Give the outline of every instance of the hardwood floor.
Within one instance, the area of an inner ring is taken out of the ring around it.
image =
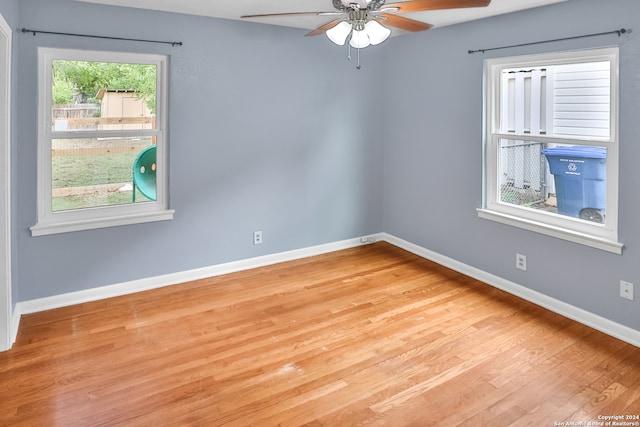
[[[604,422],[599,416],[640,416],[640,348],[635,347],[385,243],[376,244],[151,291],[24,316],[15,348],[0,355],[0,426],[298,426],[457,426],[553,426],[563,422]]]

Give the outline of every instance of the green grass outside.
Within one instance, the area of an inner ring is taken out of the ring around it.
[[[131,203],[132,201],[132,196],[131,192],[119,192],[115,193],[96,193],[84,195],[59,197],[52,197],[52,209],[54,212],[77,209],[105,206],[110,206]],[[138,192],[136,194],[136,202],[148,200]]]
[[[64,156],[56,156],[52,158],[52,188],[64,188],[115,183],[121,183],[132,182],[132,166],[137,154],[133,152],[131,153],[123,153],[100,155]]]
[[[63,156],[52,156],[52,189],[80,187],[116,183],[132,183],[132,165],[138,153],[134,152],[93,155]],[[132,203],[132,191],[105,192],[58,197],[52,197],[52,208],[54,212],[59,211]],[[136,203],[150,200],[137,191],[136,191]]]

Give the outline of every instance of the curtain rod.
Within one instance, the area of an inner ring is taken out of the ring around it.
[[[82,34],[71,33],[57,32],[45,31],[22,28],[21,31],[23,33],[32,33],[34,36],[39,33],[42,34],[47,34],[69,36],[83,37],[104,39],[126,41],[132,41],[152,43],[165,44],[169,44],[173,46],[182,46],[184,43],[180,42],[163,41],[153,40],[140,39],[117,37]]]
[[[516,47],[520,47],[539,44],[561,41],[583,38],[590,37],[600,36],[612,34],[617,34],[619,38],[623,34],[630,30],[622,28],[622,29],[606,32],[575,36],[563,38],[542,41],[532,42],[520,44],[498,47],[484,49],[472,50],[467,51],[469,54],[473,54],[479,52],[485,53],[484,52],[496,50]]]

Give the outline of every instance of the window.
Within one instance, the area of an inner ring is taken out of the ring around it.
[[[483,207],[477,211],[481,217],[621,254],[622,245],[617,242],[618,149],[617,112],[618,88],[618,48],[558,53],[485,60],[485,119]]]
[[[108,52],[39,48],[38,180],[38,221],[31,229],[33,236],[113,226],[171,219],[174,211],[168,209],[167,136],[167,60],[166,56]]]

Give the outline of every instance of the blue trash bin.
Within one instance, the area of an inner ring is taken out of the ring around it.
[[[602,147],[580,146],[565,146],[541,150],[546,157],[551,171],[554,177],[558,207],[558,213],[565,215],[584,219],[596,222],[604,222],[606,202],[606,148]]]

